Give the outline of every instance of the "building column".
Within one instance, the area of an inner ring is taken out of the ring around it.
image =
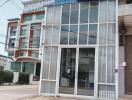
[[[37,62],[35,62],[34,67],[34,77],[36,74],[36,70]]]
[[[21,62],[21,68],[20,72],[23,72],[23,62]]]

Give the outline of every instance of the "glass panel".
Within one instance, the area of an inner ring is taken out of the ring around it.
[[[108,12],[107,7],[108,9],[107,5],[107,1],[100,1],[100,18],[99,16],[100,20],[99,18],[100,22],[107,22],[107,20],[108,14],[107,16]],[[109,13],[110,13],[110,12],[109,11]]]
[[[10,36],[16,36],[17,27],[11,27],[10,32]]]
[[[53,31],[52,40],[52,44],[59,44],[59,39],[60,27],[58,26],[53,26]]]
[[[21,31],[20,36],[27,36],[28,31],[28,27],[26,25],[21,27]]]
[[[78,26],[76,25],[72,25],[71,24],[70,29],[69,42],[69,44],[77,44],[77,40],[78,30]]]
[[[11,62],[11,70],[18,72],[22,71],[21,70],[21,63],[19,62]]]
[[[51,44],[52,36],[52,27],[51,26],[47,26],[47,29],[45,29],[45,44]]]
[[[60,44],[68,44],[68,36],[69,26],[67,25],[63,25],[65,26],[61,26],[61,31]]]
[[[98,19],[98,2],[90,2],[90,18],[89,19],[90,23],[97,23]]]
[[[107,39],[107,43],[110,44],[115,44],[115,37],[116,31],[116,27],[115,23],[113,24],[108,24],[108,28],[107,32],[108,30],[107,34],[108,32],[107,36],[108,38]]]
[[[78,90],[77,90],[79,95],[81,95],[94,96],[94,75],[95,59],[95,49],[93,48],[80,48],[79,51],[79,59],[78,74]]]
[[[68,4],[69,5],[64,5],[62,9],[62,24],[69,24],[69,15],[70,9],[70,5]]]
[[[59,93],[74,94],[74,90],[75,76],[75,71],[76,57],[76,49],[74,48],[66,49],[68,48],[63,48],[61,52],[61,58],[60,73],[59,88]]]
[[[80,25],[79,38],[79,44],[87,44],[87,40],[88,36],[87,37],[88,31],[88,25]]]
[[[97,36],[97,24],[90,24],[89,27],[89,44],[96,44]]]
[[[47,8],[46,19],[46,24],[50,25],[53,24],[54,20],[55,19],[50,17],[53,16],[54,10],[53,11],[54,7],[52,6],[51,6]]]
[[[41,86],[41,92],[44,93],[55,93],[55,89],[56,83],[55,82],[51,82],[43,81],[41,82],[42,86],[41,84],[42,88]]]
[[[61,17],[61,6],[55,6],[54,13],[54,18],[53,16],[54,20],[53,22],[55,23],[53,24],[60,24],[61,19],[60,21]]]
[[[32,21],[32,15],[28,15],[30,16],[24,16],[24,22],[28,21]]]
[[[79,4],[71,4],[71,12],[70,23],[73,24],[77,24],[78,22],[79,9]]]
[[[45,47],[44,52],[44,62],[43,60],[44,65],[41,67],[43,68],[42,71],[43,69],[42,73],[43,71],[42,78],[43,79],[48,79],[49,77],[49,67],[50,59],[50,55],[51,47]]]
[[[88,23],[88,15],[89,7],[89,3],[81,3],[80,6],[80,23]]]
[[[99,27],[99,44],[106,44],[107,36],[106,38],[107,30],[107,24],[100,24]]]
[[[106,47],[102,47],[104,46],[100,47],[99,48],[99,60],[98,58],[99,66],[99,72],[98,75],[99,73],[98,78],[100,83],[105,83],[106,81]]]
[[[44,15],[46,14],[37,14],[36,16],[36,20],[43,20],[44,19]]]
[[[116,1],[115,0],[112,0],[108,1],[108,13],[109,11],[108,16],[108,22],[115,22],[116,20]]]
[[[115,47],[113,46],[108,46],[107,49],[107,82],[110,83],[114,83],[115,81]]]
[[[30,62],[25,62],[23,63],[23,67],[22,71],[28,73],[32,73],[33,75],[34,71],[34,64]]]
[[[57,80],[56,79],[56,75],[57,67],[57,63],[58,51],[57,47],[52,47],[51,51],[51,55],[50,68],[50,78],[49,79]]]

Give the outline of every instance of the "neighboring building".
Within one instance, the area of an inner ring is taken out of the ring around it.
[[[132,95],[132,83],[131,85],[132,81],[132,51],[131,53],[132,49],[132,0],[119,0],[119,25],[120,41],[120,48],[123,48],[121,49],[120,50],[121,54],[120,55],[120,63],[125,62],[126,62],[126,66],[125,64],[124,68],[120,68],[120,86],[119,91],[123,91],[119,94],[122,95],[126,94],[128,95]]]
[[[0,71],[5,70],[10,70],[11,61],[13,61],[13,59],[9,57],[2,55],[0,55]]]
[[[8,53],[8,56],[12,57],[15,61],[11,63],[11,70],[17,71],[20,72],[26,72],[34,74],[34,77],[35,75],[38,80],[40,76],[41,62],[41,49],[43,36],[42,35],[44,29],[45,19],[45,7],[41,7],[40,3],[44,3],[44,1],[43,0],[39,0],[39,5],[38,6],[34,6],[38,3],[38,1],[23,2],[24,6],[24,10],[19,21],[19,19],[9,19],[8,22],[7,36],[6,43],[7,44],[5,48],[5,49]],[[31,7],[30,5],[32,4],[33,6]],[[29,8],[26,6],[30,6]]]
[[[92,98],[101,98],[106,100],[110,99],[114,100],[118,98],[118,49],[119,45],[118,40],[118,27],[117,4],[117,0],[73,0],[73,2],[70,0],[55,0],[59,1],[53,5],[47,6],[46,15],[46,20],[44,34],[43,56],[41,61],[42,65],[40,87],[40,95],[61,96]]]

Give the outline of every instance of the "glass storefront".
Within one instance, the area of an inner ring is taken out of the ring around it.
[[[42,71],[41,88],[40,93],[44,94],[53,95],[64,95],[62,94],[77,96],[92,96],[98,98],[103,98],[116,99],[116,80],[115,75],[116,61],[117,61],[116,57],[116,53],[117,46],[116,42],[117,37],[116,26],[116,9],[116,4],[115,0],[105,0],[103,1],[94,1],[82,3],[76,3],[60,5],[52,6],[47,6],[46,24],[44,46],[42,64]],[[52,19],[51,16],[55,16]]]

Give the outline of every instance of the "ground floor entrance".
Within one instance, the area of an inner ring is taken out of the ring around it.
[[[62,45],[64,46],[45,46],[43,52],[43,56],[41,61],[42,65],[42,69],[40,84],[40,95],[57,96],[79,97],[86,98],[99,98],[115,100],[116,93],[115,72],[115,51],[114,47],[109,47],[111,48],[107,49],[103,46],[98,47],[93,45],[89,46],[66,46]]]
[[[61,53],[60,66],[60,70],[59,87],[58,86],[59,90],[58,92],[61,94],[68,94],[79,95],[90,96],[94,96],[94,78],[95,60],[95,48],[61,48]]]

